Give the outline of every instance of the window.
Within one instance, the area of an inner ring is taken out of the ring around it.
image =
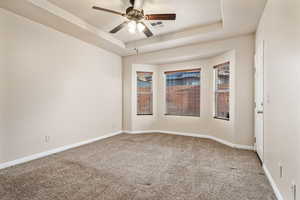
[[[152,83],[152,79],[153,73],[151,72],[137,72],[137,115],[152,115],[153,113],[153,102]]]
[[[228,62],[221,64],[214,67],[215,79],[215,106],[214,111],[215,109],[214,116],[215,118],[220,119],[229,120],[230,116],[229,115],[229,110],[230,84],[230,64],[231,63]]]
[[[194,69],[190,70],[175,71],[165,72],[166,82],[166,115],[187,116],[200,116],[200,69]]]

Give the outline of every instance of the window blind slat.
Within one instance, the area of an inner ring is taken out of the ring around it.
[[[201,71],[201,68],[196,68],[198,69],[189,69],[183,70],[169,71],[163,72],[166,74],[178,73],[183,72],[197,72]]]

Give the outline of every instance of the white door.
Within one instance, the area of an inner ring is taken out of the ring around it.
[[[256,151],[262,162],[264,162],[264,97],[264,45],[264,41],[260,43],[255,56],[255,127],[256,147]]]

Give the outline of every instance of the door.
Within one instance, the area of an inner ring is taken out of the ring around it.
[[[259,44],[255,57],[255,125],[256,149],[257,153],[263,163],[264,161],[264,43],[263,41]]]

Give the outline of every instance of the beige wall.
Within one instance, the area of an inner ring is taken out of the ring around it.
[[[146,65],[138,64],[132,66],[132,96],[132,108],[131,106],[132,111],[131,122],[132,122],[131,127],[132,125],[133,130],[155,130],[157,127],[157,123],[159,112],[157,108],[158,102],[157,103],[158,97],[158,92],[157,94],[158,86],[158,72],[157,74],[158,67],[154,65]],[[153,90],[153,115],[138,116],[136,115],[137,111],[137,92],[136,94],[137,88],[137,77],[136,72],[138,71],[149,72],[153,72],[153,80],[152,84]]]
[[[235,56],[236,52],[234,51],[227,52],[210,60],[209,63],[208,74],[210,78],[208,83],[208,87],[209,99],[210,104],[208,104],[209,108],[209,114],[210,119],[209,123],[211,135],[234,143],[239,144],[239,138],[243,137],[247,137],[248,140],[243,141],[248,141],[252,144],[253,139],[253,135],[252,130],[250,126],[252,124],[251,120],[242,122],[246,126],[248,127],[243,134],[237,135],[235,136],[234,128],[239,126],[239,124],[235,122],[239,120],[236,117],[237,113],[235,113],[237,105],[236,102],[241,100],[236,100],[238,97],[235,92],[237,87],[236,78],[238,76],[245,76],[245,78],[251,78],[251,74],[247,75],[240,73],[236,75],[236,67],[235,62],[236,58]],[[226,121],[212,118],[211,113],[213,113],[214,100],[213,89],[213,81],[214,83],[213,74],[213,66],[224,63],[230,61],[230,121]],[[252,107],[242,112],[249,112]],[[252,95],[251,90],[248,90],[250,96]]]
[[[234,93],[234,84],[230,84],[230,111],[231,121],[226,121],[213,118],[213,108],[214,104],[213,85],[214,77],[213,70],[213,66],[229,61],[230,61],[231,78],[230,82],[233,83],[235,79],[234,80],[235,64],[235,51],[231,51],[210,59],[194,61],[172,64],[166,64],[159,67],[159,98],[159,126],[158,130],[169,131],[181,132],[190,133],[197,133],[207,135],[211,135],[224,140],[234,143],[235,141],[233,137],[234,132],[233,128],[235,119],[234,114],[234,110],[235,106],[234,101],[235,94]],[[191,69],[194,68],[201,68],[201,110],[200,117],[164,116],[165,104],[165,81],[163,75],[165,71],[170,71],[184,69]]]
[[[5,21],[7,26],[1,26],[1,30],[5,29],[7,33],[0,41],[6,41],[4,46],[6,54],[5,73],[7,90],[6,101],[6,110],[7,130],[1,133],[1,137],[5,136],[5,151],[1,161],[10,161],[22,157],[90,139],[122,130],[122,76],[121,57],[85,43],[76,39],[0,9],[0,19]],[[45,135],[50,136],[49,144],[45,142]]]
[[[179,132],[188,133],[210,134],[210,130],[208,124],[210,120],[209,113],[210,102],[209,100],[210,96],[209,91],[209,86],[210,79],[209,72],[208,60],[197,60],[193,61],[171,64],[165,64],[159,66],[159,88],[158,92],[159,100],[158,108],[159,112],[158,130]],[[197,68],[201,68],[201,88],[200,95],[201,93],[200,106],[200,117],[182,116],[169,116],[165,115],[166,106],[165,101],[166,97],[165,78],[164,72],[169,71],[181,70],[186,69],[194,69]]]
[[[299,124],[300,120],[300,105],[299,103],[300,95],[299,91],[300,81],[300,0],[269,0],[267,4],[258,29],[256,42],[257,46],[264,40],[265,42],[265,92],[264,96],[265,100],[265,120],[264,135],[265,141],[264,145],[265,155],[265,163],[283,196],[284,199],[293,199],[291,189],[292,182],[296,182],[298,187],[298,192],[297,199],[300,199],[299,190],[300,192],[300,128]],[[281,163],[283,167],[283,177],[279,178],[279,164]]]
[[[206,96],[202,95],[202,110],[200,118],[184,117],[163,116],[163,100],[161,96],[163,93],[163,89],[159,87],[158,102],[158,107],[159,119],[157,125],[150,130],[161,129],[167,131],[187,132],[212,135],[230,142],[243,145],[253,145],[254,141],[253,124],[253,69],[254,47],[254,35],[249,35],[223,40],[197,44],[176,48],[134,56],[125,57],[123,60],[123,104],[124,108],[123,119],[123,124],[124,130],[135,131],[141,131],[135,128],[138,127],[131,125],[134,123],[133,118],[134,115],[132,107],[136,105],[132,96],[132,80],[133,66],[136,64],[159,64],[170,60],[174,58],[178,58],[199,56],[203,56],[220,52],[229,52],[211,60],[180,63],[173,65],[162,65],[159,69],[159,73],[166,69],[187,67],[185,65],[194,66],[204,65],[204,72],[207,76],[203,80],[202,92],[206,91]],[[234,78],[230,81],[234,82],[235,87],[232,88],[232,93],[231,102],[235,103],[231,108],[232,117],[232,121],[228,122],[217,120],[210,120],[208,115],[212,116],[212,94],[210,93],[212,86],[212,72],[210,67],[215,63],[222,62],[225,60],[232,60]],[[159,85],[162,85],[162,79],[159,75]],[[207,103],[207,107],[203,104]]]
[[[3,162],[4,154],[4,135],[5,129],[4,124],[5,126],[4,119],[4,111],[5,107],[4,103],[5,93],[5,73],[4,69],[5,61],[5,49],[4,51],[5,44],[5,40],[3,40],[5,32],[5,29],[1,28],[0,29],[0,163]],[[5,25],[5,23],[4,18],[0,17],[0,27],[4,27]]]

